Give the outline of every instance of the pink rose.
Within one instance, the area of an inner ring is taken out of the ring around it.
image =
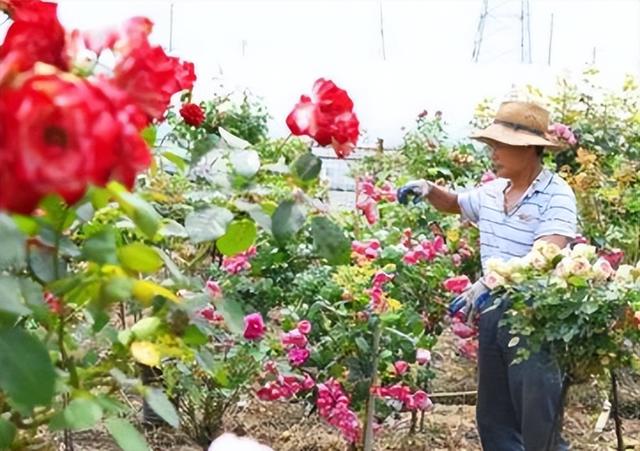
[[[453,277],[446,280],[443,283],[444,288],[449,291],[458,294],[463,292],[471,283],[469,279],[465,274],[461,276]]]
[[[406,373],[409,367],[409,365],[406,361],[398,360],[400,361],[396,361],[393,365],[395,373],[400,376]]]
[[[248,340],[258,340],[262,339],[266,331],[263,319],[260,313],[253,313],[248,315],[244,319],[244,338]]]
[[[289,332],[283,334],[281,338],[282,344],[285,346],[289,346],[302,347],[306,346],[308,341],[305,335],[298,329],[294,329]]]
[[[295,367],[300,366],[305,363],[308,358],[309,358],[310,354],[309,350],[305,348],[291,348],[288,352],[288,359],[291,365]]]
[[[297,326],[297,330],[301,333],[305,335],[308,335],[311,331],[312,327],[311,323],[307,320],[303,320],[299,322]]]

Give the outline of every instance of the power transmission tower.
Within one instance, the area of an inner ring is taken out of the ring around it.
[[[475,37],[472,58],[473,62],[493,62],[518,61],[522,63],[532,63],[529,0],[482,0],[482,5]],[[519,49],[519,60],[514,58]]]

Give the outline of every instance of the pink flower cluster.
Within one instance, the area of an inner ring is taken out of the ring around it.
[[[310,332],[312,327],[310,321],[304,320],[298,323],[297,328],[283,334],[280,341],[288,352],[288,359],[290,364],[294,367],[298,367],[304,364],[310,356],[310,352],[307,347],[308,341],[307,336]]]
[[[560,123],[555,123],[550,126],[549,131],[551,134],[564,141],[571,146],[577,145],[577,140],[574,134],[568,126],[564,124]]]
[[[252,246],[246,251],[231,257],[224,257],[222,264],[222,268],[229,274],[237,274],[243,271],[251,268],[250,259],[256,255],[256,247]]]
[[[320,416],[326,420],[331,425],[339,429],[348,442],[355,443],[360,439],[361,433],[361,425],[356,413],[349,408],[350,404],[350,400],[341,387],[340,383],[331,378],[327,381],[317,385],[318,390],[318,394],[316,402]]]
[[[372,387],[372,392],[377,396],[381,398],[390,398],[402,402],[405,408],[409,410],[429,410],[432,408],[433,404],[429,398],[427,393],[421,390],[417,390],[413,394],[409,386],[398,383],[387,387]]]
[[[376,187],[373,177],[366,177],[363,179],[358,179],[356,187],[356,208],[362,211],[366,218],[369,224],[373,225],[378,221],[379,217],[377,206],[378,203],[384,200],[388,202],[396,202],[396,192],[392,184],[385,181],[381,187]]]
[[[403,258],[404,263],[410,265],[414,265],[422,261],[432,261],[439,255],[444,254],[446,251],[444,240],[441,236],[436,236],[432,241],[428,240],[424,240],[414,246],[411,246],[411,238],[407,239],[405,234],[404,242],[406,242],[405,247],[408,249]]]
[[[379,240],[375,239],[364,241],[352,241],[352,252],[359,256],[364,257],[369,260],[373,260],[378,257],[381,247]]]
[[[279,374],[274,361],[270,361],[265,364],[265,371],[273,375],[275,379],[268,382],[257,391],[258,398],[264,401],[275,401],[281,399],[289,399],[296,395],[303,390],[310,390],[315,386],[315,382],[309,374],[305,373],[303,377],[290,375],[286,376]]]
[[[392,280],[394,276],[392,274],[388,274],[383,271],[378,271],[374,276],[372,282],[372,288],[366,291],[370,296],[370,306],[373,312],[378,313],[382,313],[386,311],[387,307],[386,295],[383,288],[385,284]]]

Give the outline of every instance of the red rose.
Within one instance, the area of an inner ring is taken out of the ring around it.
[[[83,196],[89,183],[103,186],[110,180],[117,180],[132,188],[136,174],[149,165],[151,157],[148,147],[139,134],[147,118],[127,100],[126,94],[105,83],[92,84],[87,80],[54,74],[33,76],[16,89],[4,89],[0,94],[0,209],[27,214],[31,212],[44,196],[58,193],[68,204],[73,204]]]
[[[617,249],[612,249],[602,250],[598,255],[603,258],[610,264],[613,269],[617,269],[623,261],[624,257],[624,253],[622,250],[615,248]]]
[[[149,118],[158,120],[162,119],[169,104],[172,95],[184,89],[191,89],[195,76],[192,63],[180,62],[178,58],[168,56],[161,47],[142,44],[130,50],[116,65],[114,69],[114,83],[129,94],[139,108],[145,112]]]
[[[18,2],[14,1],[7,4],[6,8],[10,13],[14,21],[9,28],[0,49],[0,81],[5,78],[7,73],[21,72],[31,69],[36,62],[43,62],[57,67],[64,70],[68,69],[68,62],[65,53],[65,31],[57,17],[57,5],[53,3],[32,1],[26,2]]]
[[[182,106],[180,110],[180,114],[186,123],[193,126],[197,127],[201,125],[205,120],[205,116],[204,112],[200,106],[196,104],[192,103],[187,103]]]
[[[105,79],[99,79],[95,84],[110,102],[113,114],[119,125],[119,138],[118,143],[113,150],[113,160],[97,174],[92,181],[98,185],[103,185],[109,180],[116,180],[122,183],[129,189],[133,188],[137,174],[147,169],[151,163],[152,157],[148,145],[142,137],[141,132],[148,124],[147,116],[135,105],[127,94]]]
[[[338,87],[330,80],[320,79],[315,82],[311,97],[303,95],[298,103],[287,117],[286,122],[293,135],[308,135],[314,139],[322,146],[332,145],[338,157],[343,158],[347,156],[353,151],[359,135],[359,122],[353,111],[353,103],[346,91]]]
[[[94,168],[101,165],[108,165],[113,159],[112,153],[119,136],[119,125],[110,112],[110,105],[88,82],[80,80],[69,81],[54,75],[34,76],[17,89],[5,90],[0,96],[0,208],[21,213],[30,213],[44,195],[57,193],[70,204],[81,198],[94,174]]]

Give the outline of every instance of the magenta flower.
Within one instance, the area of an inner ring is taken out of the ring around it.
[[[244,319],[244,338],[248,340],[258,340],[262,339],[266,331],[263,319],[260,313],[253,313],[248,315]]]

